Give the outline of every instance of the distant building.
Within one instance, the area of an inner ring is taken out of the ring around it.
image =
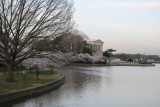
[[[93,51],[93,55],[103,56],[103,47],[104,41],[103,43],[100,39],[96,40],[93,40],[90,39],[86,40],[86,41],[88,45],[88,49],[89,48]]]
[[[79,31],[79,33],[87,43],[88,46],[87,47],[89,48],[93,51],[93,55],[103,56],[103,46],[104,42],[99,39],[95,40],[91,39],[85,34],[83,32]]]
[[[147,62],[150,63],[154,63],[156,61],[153,59],[147,59]]]
[[[73,34],[67,35],[63,37],[62,38],[61,44],[65,51],[66,49],[66,52],[73,52],[73,54],[75,54],[82,53],[83,52],[83,48],[86,47],[90,48],[92,50],[92,54],[95,55],[103,56],[103,46],[104,42],[99,39],[95,40],[89,38],[87,35],[80,31],[77,31],[73,32]]]

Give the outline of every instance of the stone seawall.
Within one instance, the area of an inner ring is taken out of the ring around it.
[[[155,64],[145,64],[133,63],[121,63],[117,65],[120,66],[155,66]]]
[[[69,66],[155,66],[155,64],[146,64],[132,63],[117,63],[108,65],[106,64],[79,64],[73,63],[68,65]]]
[[[65,81],[65,78],[63,74],[60,74],[58,77],[54,78],[52,82],[48,83],[45,84],[40,86],[29,88],[15,92],[0,94],[0,105],[8,102],[12,102],[17,100],[21,100],[21,98],[24,99],[22,98],[29,97],[33,97],[38,95],[43,94],[46,92],[56,89],[62,85]]]

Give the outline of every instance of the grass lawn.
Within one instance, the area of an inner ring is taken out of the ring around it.
[[[0,74],[0,94],[8,92],[12,92],[26,88],[27,88],[31,87],[36,86],[47,83],[51,81],[56,77],[58,76],[58,72],[54,71],[52,75],[51,72],[52,71],[40,71],[39,74],[39,80],[37,80],[36,73],[37,72],[27,72],[25,78],[25,82],[24,79],[24,74],[20,73],[16,74],[18,73],[14,73],[14,76],[15,82],[7,82],[6,80],[6,76],[8,75],[3,75],[2,71]]]

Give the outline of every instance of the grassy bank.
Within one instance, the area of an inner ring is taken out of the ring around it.
[[[0,77],[0,94],[8,92],[12,92],[26,88],[28,88],[36,86],[47,83],[51,81],[57,76],[58,76],[58,72],[54,71],[52,75],[51,71],[40,71],[39,74],[39,80],[37,80],[36,73],[37,72],[27,72],[24,78],[24,74],[20,73],[16,74],[18,73],[14,73],[14,76],[15,82],[7,82],[6,79],[6,75],[3,75],[1,72]]]

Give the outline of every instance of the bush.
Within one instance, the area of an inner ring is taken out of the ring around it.
[[[89,48],[85,47],[83,50],[84,55],[85,54],[89,54],[90,56],[94,55],[92,53],[92,50]]]
[[[129,59],[131,58],[127,59],[128,62],[133,62],[133,59]]]

